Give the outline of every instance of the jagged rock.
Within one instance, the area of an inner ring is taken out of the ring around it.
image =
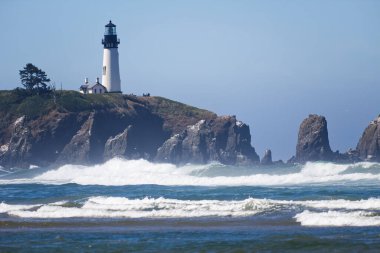
[[[51,112],[43,116],[37,120],[28,119],[24,116],[16,119],[15,124],[11,124],[10,131],[10,137],[8,142],[0,147],[0,163],[8,167],[29,167],[30,164],[41,166],[45,166],[55,162],[63,148],[81,126],[83,120],[70,113]]]
[[[65,147],[57,161],[59,163],[92,164],[102,162],[115,157],[122,157],[128,159],[137,159],[142,158],[150,160],[155,156],[157,149],[167,138],[167,134],[163,130],[163,124],[162,119],[152,113],[146,108],[140,105],[135,105],[132,112],[126,115],[118,112],[100,111],[91,113],[86,121],[78,132]]]
[[[182,161],[182,143],[187,134],[186,130],[184,132],[180,134],[176,134],[170,138],[157,150],[157,154],[155,159],[156,161],[172,163],[177,164],[179,164],[184,161]]]
[[[270,149],[267,149],[265,152],[265,153],[262,159],[261,160],[261,164],[264,165],[269,165],[273,163],[272,158],[272,153]]]
[[[370,161],[380,162],[380,114],[376,119],[370,122],[370,123],[364,131],[357,145],[356,149],[360,158],[363,160]]]
[[[212,136],[211,130],[205,120],[202,120],[194,125],[188,127],[183,134],[185,137],[182,142],[181,160],[186,163],[206,163],[209,159],[210,143]]]
[[[148,153],[144,148],[139,147],[137,139],[138,132],[134,126],[130,124],[123,132],[119,134],[114,137],[110,137],[107,141],[105,145],[104,156],[105,161],[114,157],[120,157],[130,159],[140,159],[138,158],[150,159],[152,155]]]
[[[30,160],[30,155],[31,145],[30,141],[31,139],[31,132],[30,128],[26,125],[26,118],[27,117],[23,116],[16,119],[13,123],[11,127],[12,131],[11,137],[8,143],[1,146],[0,157],[1,164],[4,166],[8,166],[27,167]]]
[[[289,164],[293,164],[297,163],[296,158],[294,155],[292,157],[288,159],[286,163]]]
[[[219,161],[225,164],[249,164],[258,162],[259,159],[254,149],[251,145],[251,137],[249,131],[249,127],[232,116],[225,116],[223,117],[218,117],[214,120],[202,120],[193,125],[189,126],[180,134],[176,134],[166,141],[157,151],[156,161],[175,163],[204,163],[212,161]]]
[[[201,120],[194,125],[188,126],[181,134],[177,134],[173,136],[169,139],[158,149],[156,157],[156,161],[160,161],[174,163],[206,163],[209,159],[209,152],[210,146],[208,147],[206,146],[210,144],[211,130],[208,123],[204,120]]]
[[[114,157],[122,157],[126,156],[127,144],[128,133],[132,127],[130,124],[123,132],[119,134],[114,137],[110,137],[107,141],[105,145],[104,156],[105,161]]]
[[[90,163],[90,156],[89,158],[90,150],[90,144],[92,137],[94,118],[95,113],[93,111],[88,117],[88,118],[82,126],[80,130],[74,135],[69,143],[65,146],[63,150],[60,154],[58,158],[58,163],[65,163],[68,161],[71,163],[77,163],[86,164]]]
[[[348,151],[342,154],[337,151],[334,153],[335,157],[334,158],[334,162],[343,163],[354,163],[362,161],[362,160],[359,155],[359,152],[356,150],[350,148]]]
[[[298,162],[317,161],[329,161],[333,160],[334,156],[329,144],[327,124],[325,117],[317,115],[309,115],[301,124],[299,129],[297,146],[296,149],[296,155],[294,161]]]

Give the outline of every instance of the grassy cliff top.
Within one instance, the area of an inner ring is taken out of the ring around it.
[[[179,133],[185,126],[192,125],[200,120],[204,119],[209,120],[214,119],[218,116],[214,113],[203,109],[201,109],[161,97],[144,97],[140,99],[147,101],[153,113],[157,113],[160,117],[165,119],[164,127],[169,128],[175,133]]]
[[[13,90],[11,91],[0,91],[0,112],[11,114],[16,116],[21,115],[25,115],[31,118],[34,118],[44,114],[51,110],[57,109],[61,111],[73,112],[90,111],[103,108],[118,107],[126,106],[126,102],[120,94],[106,94],[102,95],[98,94],[90,95],[85,95],[75,91],[60,91],[56,92],[55,97],[53,94],[35,95],[30,95]]]
[[[61,112],[87,112],[99,110],[113,110],[121,112],[127,110],[137,104],[149,108],[152,113],[158,114],[161,118],[165,119],[165,126],[169,127],[175,131],[187,125],[193,124],[201,119],[212,119],[216,117],[214,113],[178,102],[161,97],[144,97],[129,95],[124,95],[116,93],[100,94],[82,94],[76,91],[57,91],[55,95],[51,94],[39,95],[30,95],[21,90],[4,90],[0,92],[0,116],[9,119],[26,115],[29,119],[37,118],[54,110]]]

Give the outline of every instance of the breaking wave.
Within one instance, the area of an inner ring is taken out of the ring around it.
[[[310,184],[343,183],[366,181],[373,181],[377,183],[380,181],[380,164],[376,163],[339,164],[318,162],[314,163],[308,163],[302,166],[284,167],[257,167],[247,168],[228,166],[214,163],[205,165],[187,165],[180,167],[169,164],[161,164],[151,163],[145,160],[124,160],[115,158],[103,164],[91,166],[67,165],[29,177],[22,177],[10,179],[0,179],[0,184],[23,183],[60,184],[74,183],[82,185],[102,185],[111,186],[132,185],[151,184],[162,185],[215,186],[268,186]],[[33,169],[34,174],[39,169]]]
[[[22,205],[12,205],[4,203],[0,203],[0,213],[5,213],[10,216],[25,218],[72,218],[76,217],[81,218],[186,218],[209,217],[213,216],[218,217],[237,217],[258,215],[277,211],[292,210],[299,213],[294,216],[295,221],[304,226],[380,226],[380,199],[374,198],[353,201],[340,199],[334,200],[296,201],[249,198],[242,200],[185,200],[161,198],[151,198],[147,197],[140,199],[132,199],[120,197],[93,196],[80,203],[67,201],[63,201],[44,204]]]
[[[240,201],[199,200],[183,200],[160,198],[155,198],[131,199],[120,197],[105,197],[99,196],[90,198],[81,205],[77,205],[66,202],[60,202],[40,205],[37,209],[35,205],[8,205],[3,202],[0,206],[0,213],[6,213],[11,216],[15,216],[25,218],[71,218],[75,217],[98,218],[178,218],[201,217],[217,216],[221,217],[226,216],[245,216],[254,215],[269,209],[275,208],[275,204],[265,200],[248,199]]]
[[[308,210],[306,210],[300,213],[295,216],[296,221],[301,223],[301,225],[306,226],[380,226],[380,214],[378,213],[362,211],[345,212],[339,211],[316,212],[312,212]]]

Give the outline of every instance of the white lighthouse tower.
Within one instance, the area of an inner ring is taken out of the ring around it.
[[[103,59],[102,80],[102,84],[106,87],[108,92],[112,92],[121,93],[121,85],[119,69],[119,63],[118,44],[121,42],[117,38],[116,30],[116,26],[111,21],[105,26],[105,30],[104,39],[101,41],[104,46]]]

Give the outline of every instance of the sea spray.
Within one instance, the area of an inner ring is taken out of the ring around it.
[[[103,164],[90,166],[76,165],[65,165],[57,169],[47,171],[29,178],[25,178],[21,177],[10,180],[0,179],[0,184],[19,183],[62,184],[73,183],[83,185],[103,185],[108,186],[139,185],[148,184],[174,186],[184,185],[185,186],[273,186],[315,184],[346,183],[354,182],[371,181],[378,183],[380,180],[380,164],[374,163],[340,164],[316,162],[309,162],[302,166],[279,167],[271,170],[265,167],[250,167],[252,168],[228,166],[213,163],[204,165],[187,165],[180,167],[170,164],[151,163],[145,160],[126,160],[115,158]]]

